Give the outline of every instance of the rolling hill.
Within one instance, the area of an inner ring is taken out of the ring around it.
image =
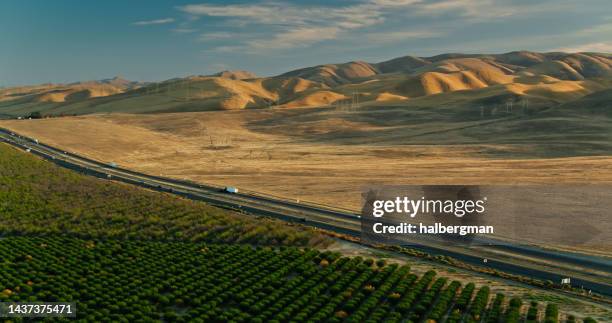
[[[519,51],[502,54],[445,54],[429,57],[405,56],[377,63],[359,61],[337,64],[327,64],[299,69],[271,77],[259,77],[247,71],[224,71],[210,76],[193,76],[152,83],[131,82],[119,78],[68,84],[50,84],[0,89],[0,116],[10,117],[25,116],[38,111],[44,115],[82,114],[118,112],[134,113],[183,112],[275,107],[288,108],[336,105],[344,106],[389,104],[411,106],[467,105],[488,106],[529,101],[532,106],[549,107],[567,103],[612,87],[612,55],[600,53],[542,53]]]

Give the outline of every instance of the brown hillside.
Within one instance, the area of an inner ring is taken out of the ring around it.
[[[79,114],[121,112],[131,113],[176,112],[245,109],[278,106],[287,108],[346,104],[346,100],[357,100],[360,106],[382,104],[386,102],[406,104],[412,100],[434,96],[430,99],[418,100],[419,104],[435,105],[440,103],[437,95],[451,93],[440,98],[448,105],[461,101],[461,105],[504,104],[509,100],[520,101],[522,97],[552,104],[564,103],[612,86],[612,58],[611,54],[514,51],[503,54],[445,54],[429,57],[405,56],[377,63],[359,61],[337,64],[328,64],[303,68],[272,77],[260,78],[246,71],[224,71],[212,76],[194,76],[144,84],[118,78],[70,84],[50,84],[0,89],[0,116],[22,116],[37,111],[47,114]]]

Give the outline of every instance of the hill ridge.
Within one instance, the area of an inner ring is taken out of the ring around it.
[[[603,53],[590,53],[536,52],[520,50],[498,54],[473,54],[449,53],[426,57],[406,55],[375,63],[358,60],[342,63],[324,64],[296,69],[272,77],[259,77],[247,71],[229,70],[206,76],[197,75],[157,82],[135,82],[116,77],[108,79],[60,84],[48,84],[0,89],[0,115],[23,116],[36,111],[49,115],[119,112],[136,113],[226,110],[273,107],[293,108],[336,105],[340,106],[351,105],[358,101],[360,105],[378,105],[382,102],[411,105],[419,98],[419,104],[434,104],[442,93],[444,100],[454,99],[466,104],[470,102],[476,103],[485,99],[500,104],[509,97],[522,96],[542,103],[559,104],[608,88],[612,82],[612,55]]]

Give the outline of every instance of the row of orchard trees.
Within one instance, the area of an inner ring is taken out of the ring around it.
[[[491,295],[490,287],[449,281],[432,270],[416,276],[407,266],[357,257],[342,257],[336,253],[291,247],[272,248],[238,245],[130,240],[90,240],[62,237],[7,237],[0,240],[0,301],[76,301],[80,318],[90,321],[135,321],[139,319],[160,321],[231,322],[469,322],[479,323],[559,322],[558,305],[550,303],[541,311],[542,304],[533,303],[527,306],[518,298],[507,299],[503,294]],[[568,317],[567,322],[577,322],[576,318]]]

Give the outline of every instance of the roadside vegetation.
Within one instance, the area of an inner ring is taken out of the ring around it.
[[[263,245],[324,246],[331,240],[309,228],[288,225],[277,220],[251,217],[172,196],[78,174],[18,151],[6,145],[0,145],[0,233],[5,235],[48,234],[63,233],[85,238],[108,237],[127,239],[174,239],[220,243],[245,243]]]

